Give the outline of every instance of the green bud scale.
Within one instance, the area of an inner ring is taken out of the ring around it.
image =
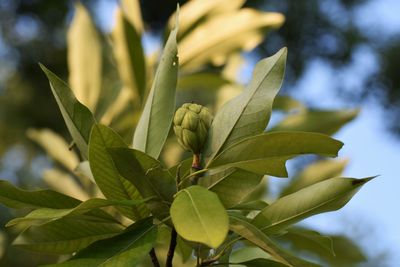
[[[203,147],[206,141],[208,133],[208,130],[211,124],[213,117],[210,112],[208,108],[194,103],[185,103],[176,111],[173,122],[174,124],[174,131],[178,139],[178,142],[187,150],[191,151],[195,154],[200,154]]]

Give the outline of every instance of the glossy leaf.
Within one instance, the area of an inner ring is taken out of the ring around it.
[[[12,184],[7,181],[0,181],[0,203],[1,203],[9,207],[18,209],[23,208],[72,208],[79,205],[80,201],[71,197],[62,194],[51,190],[43,190],[31,191],[23,190],[13,186]]]
[[[96,221],[87,221],[85,216],[81,215],[73,218],[66,218],[54,221],[43,225],[30,227],[17,237],[13,244],[18,247],[38,252],[57,254],[66,254],[75,252],[86,247],[97,240],[109,238],[121,232],[122,228],[119,224],[113,223],[107,223]]]
[[[300,112],[289,115],[269,131],[296,131],[317,132],[329,135],[331,135],[338,131],[340,128],[355,118],[358,114],[359,110],[348,110],[330,111],[312,110],[308,111],[304,110],[303,112]]]
[[[232,207],[231,209],[234,210],[250,211],[257,210],[261,210],[267,207],[269,204],[262,200],[255,200],[248,202],[240,203]]]
[[[142,198],[139,192],[132,183],[123,177],[121,175],[116,167],[108,150],[109,147],[122,147],[126,146],[121,137],[110,128],[96,123],[93,128],[89,145],[89,157],[90,167],[97,185],[106,197],[111,200],[138,200]],[[148,211],[145,205],[140,205],[135,207],[119,207],[118,209],[125,215],[133,220],[137,220],[148,215]]]
[[[248,8],[243,8],[236,12],[227,13],[221,16],[216,16],[211,18],[200,25],[182,39],[179,44],[181,63],[183,69],[190,70],[196,69],[203,65],[212,61],[216,61],[219,63],[224,63],[227,56],[235,52],[242,50],[251,50],[264,39],[265,33],[267,30],[279,28],[284,21],[283,15],[279,13],[267,12],[261,12]],[[222,31],[217,31],[214,29],[225,29]]]
[[[144,257],[146,257],[153,246],[157,236],[157,228],[152,222],[152,218],[149,218],[135,223],[120,234],[108,239],[97,241],[75,255],[70,259],[64,263],[52,265],[45,265],[48,267],[52,266],[63,267],[111,267],[115,266],[122,267],[126,267],[135,266],[142,261]]]
[[[281,198],[271,204],[259,213],[254,219],[254,224],[266,233],[277,233],[288,226],[313,215],[320,213],[337,210],[344,206],[363,185],[373,178],[356,179],[348,178],[332,178],[327,180],[317,183],[291,194]]]
[[[128,15],[121,10],[118,10],[116,14],[116,22],[115,27],[112,33],[112,38],[114,47],[113,48],[115,59],[117,63],[117,68],[123,84],[127,88],[129,88],[134,96],[138,96],[141,102],[144,100],[146,87],[146,65],[144,53],[141,43],[140,35],[137,30],[131,23],[127,17]],[[132,13],[128,16],[131,17]]]
[[[228,217],[224,207],[219,200],[216,194],[211,192],[204,188],[199,186],[191,186],[180,191],[177,195],[171,207],[171,218],[178,234],[182,237],[187,240],[201,243],[213,248],[217,248],[226,238],[228,231]]]
[[[288,159],[305,154],[316,154],[324,156],[336,157],[338,152],[344,144],[325,135],[316,133],[296,132],[278,132],[258,135],[244,139],[230,146],[221,153],[208,164],[207,168],[222,168],[235,167],[243,169],[250,172],[261,174],[267,174],[279,177],[287,177],[287,173],[285,163]]]
[[[264,233],[244,217],[231,213],[229,218],[230,220],[230,230],[256,245],[271,255],[273,259],[287,266],[295,266],[314,267],[319,265],[300,259],[290,254],[279,247]]]
[[[287,49],[283,48],[274,55],[268,58],[261,60],[256,66],[254,71],[252,80],[245,91],[224,105],[215,117],[209,131],[208,141],[206,145],[204,155],[211,158],[218,154],[224,149],[244,138],[261,133],[266,129],[271,113],[273,101],[281,86],[285,68],[287,53]]]
[[[121,206],[130,207],[139,205],[144,203],[144,200],[116,200],[98,199],[94,198],[86,201],[71,209],[60,209],[42,208],[34,210],[24,217],[11,220],[7,223],[7,227],[15,225],[19,223],[28,223],[33,224],[36,222],[42,224],[54,220],[60,219],[66,217],[72,217],[78,215],[87,213],[94,210],[96,211],[99,208],[111,206]]]
[[[144,152],[154,158],[158,158],[164,145],[170,129],[175,110],[175,96],[176,92],[178,68],[177,45],[176,39],[178,28],[178,24],[176,23],[175,29],[171,31],[170,35],[165,45],[164,50],[159,63],[152,86],[134,135],[133,146],[134,148]]]
[[[211,191],[216,193],[222,203],[226,208],[230,208],[242,202],[257,186],[262,180],[262,176],[243,170],[235,168],[227,168],[229,169],[220,172],[202,177],[199,181],[200,185],[205,187]]]
[[[155,159],[140,151],[126,148],[109,148],[109,152],[111,155],[116,168],[120,174],[122,176],[133,184],[139,192],[143,198],[153,198],[146,203],[153,215],[160,219],[166,218],[169,214],[169,208],[168,203],[171,203],[176,190],[176,186],[174,178],[171,175],[168,170],[164,169],[161,163]]]
[[[75,97],[68,85],[45,67],[40,64],[40,66],[49,80],[51,89],[56,100],[68,129],[75,143],[79,149],[84,159],[88,159],[88,143],[92,126],[95,122],[95,119],[89,109],[78,101]]]
[[[100,38],[96,28],[90,17],[89,13],[86,9],[80,2],[75,2],[75,13],[70,26],[67,37],[68,47],[68,57],[69,83],[77,99],[92,111],[96,110],[95,109],[100,95],[102,79],[102,55]]]
[[[79,158],[74,152],[69,149],[69,145],[60,135],[53,131],[49,129],[28,129],[27,135],[30,139],[34,141],[44,149],[49,156],[58,162],[71,171],[75,169],[79,163]]]
[[[339,177],[342,173],[347,164],[348,160],[339,160],[335,161],[331,160],[321,160],[306,166],[303,170],[294,177],[288,186],[283,189],[280,195],[281,197],[295,192],[306,187],[321,181],[331,178],[335,177]]]

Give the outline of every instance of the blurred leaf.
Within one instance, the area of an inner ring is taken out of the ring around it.
[[[124,12],[125,15],[130,22],[135,28],[137,33],[140,35],[143,33],[144,29],[142,18],[140,5],[140,1],[138,0],[121,0],[121,7]]]
[[[53,131],[49,129],[28,129],[27,136],[41,146],[47,153],[51,157],[55,160],[60,163],[70,171],[75,169],[79,163],[79,158],[74,152],[69,149],[69,145],[60,135]]]
[[[247,267],[266,267],[264,266],[273,267],[284,267],[289,266],[291,265],[284,264],[273,260],[261,258],[256,258],[258,259],[254,259],[242,262],[234,262],[233,266],[234,265],[243,265]]]
[[[271,259],[271,255],[260,248],[256,246],[250,246],[246,244],[246,246],[238,249],[232,252],[229,258],[229,262],[235,263],[244,262],[254,259],[261,259],[259,258],[267,259]]]
[[[296,131],[317,132],[329,135],[331,135],[338,131],[343,126],[352,120],[358,115],[359,111],[358,109],[354,110],[325,111],[317,110],[304,111],[289,115],[269,131]]]
[[[133,147],[157,159],[161,152],[169,132],[175,110],[175,98],[177,82],[178,67],[177,46],[176,37],[178,29],[178,24],[176,23],[175,29],[171,31],[170,35],[165,45],[155,76],[154,81],[135,132],[133,142]]]
[[[335,252],[333,248],[333,240],[328,236],[322,235],[318,232],[304,228],[300,227],[292,227],[287,229],[285,234],[280,237],[284,240],[289,240],[294,246],[298,250],[303,250],[316,253],[318,255],[322,255],[330,257],[335,257]]]
[[[97,211],[99,208],[111,206],[127,206],[132,207],[137,206],[144,203],[146,200],[116,200],[98,199],[94,198],[86,201],[71,209],[58,209],[42,208],[34,210],[24,217],[20,218],[16,218],[7,223],[7,227],[15,225],[19,223],[24,223],[28,222],[31,223],[38,222],[41,224],[51,221],[67,217],[70,217],[78,215],[87,213],[89,215],[96,215],[96,213],[89,213],[87,212],[93,211]]]
[[[96,241],[102,239],[109,238],[121,232],[122,228],[119,224],[113,223],[107,223],[96,221],[87,221],[85,216],[81,215],[73,218],[65,218],[42,225],[38,226],[32,226],[27,229],[14,240],[13,245],[22,248],[42,253],[61,254],[67,254],[75,252],[84,248]]]
[[[245,0],[193,0],[186,3],[180,8],[179,15],[179,21],[180,25],[179,38],[187,33],[194,28],[195,25],[201,21],[207,16],[209,17],[215,14],[215,13],[220,14],[228,13],[240,8],[244,4]],[[168,24],[169,28],[172,28],[176,19],[176,12],[170,18]]]
[[[285,163],[288,159],[305,154],[316,154],[324,156],[336,157],[338,152],[344,144],[328,136],[316,133],[296,132],[277,132],[258,135],[244,139],[232,145],[220,153],[219,155],[209,162],[207,168],[214,169],[224,169],[230,167],[235,167],[243,169],[250,172],[261,174],[267,174],[279,177],[287,177],[287,173]]]
[[[135,223],[118,235],[108,239],[98,241],[81,251],[80,251],[70,259],[64,263],[51,265],[45,265],[48,267],[52,266],[63,267],[93,267],[106,266],[111,267],[115,266],[122,267],[128,267],[135,266],[142,261],[143,258],[147,256],[156,240],[157,234],[157,228],[152,222],[152,218],[148,218],[146,219]]]
[[[334,266],[348,266],[352,264],[358,264],[367,261],[367,258],[362,251],[358,245],[353,241],[347,237],[338,235],[330,236],[331,240],[332,238],[333,247],[336,257],[331,257],[327,260]]]
[[[209,91],[214,91],[218,90],[222,86],[232,82],[222,77],[219,73],[207,72],[196,72],[179,77],[178,85],[178,89],[183,91],[190,90],[201,90],[202,93],[212,93]]]
[[[5,252],[7,248],[7,239],[6,234],[2,231],[0,231],[0,259],[2,259],[4,254],[5,254]]]
[[[146,65],[144,53],[141,41],[140,35],[130,22],[122,10],[118,10],[116,14],[116,23],[112,34],[114,53],[119,73],[124,86],[131,89],[131,93],[135,96],[139,96],[141,102],[144,100],[146,87]],[[128,17],[132,17],[131,13]]]
[[[320,213],[337,210],[343,207],[363,185],[373,178],[356,179],[348,178],[332,178],[327,180],[317,183],[281,198],[271,204],[259,213],[254,219],[253,223],[265,233],[276,233],[290,225],[313,215]]]
[[[245,8],[235,12],[227,13],[221,16],[213,17],[201,24],[188,34],[181,40],[179,45],[180,53],[180,60],[182,68],[188,70],[197,68],[212,60],[221,58],[224,62],[226,56],[234,52],[242,50],[251,50],[264,39],[265,32],[270,29],[275,29],[280,27],[284,21],[283,15],[279,13],[274,13],[260,12],[249,8]],[[223,31],[216,31],[216,29],[223,29]]]
[[[238,141],[244,138],[257,134],[262,133],[267,125],[271,114],[273,100],[281,86],[284,73],[287,53],[286,48],[282,49],[273,56],[260,61],[257,65],[254,71],[252,80],[247,89],[241,94],[224,105],[215,117],[209,131],[208,141],[205,147],[204,155],[213,158],[226,148]]]
[[[228,232],[228,217],[224,208],[217,195],[200,186],[195,185],[184,189],[179,192],[171,206],[171,219],[178,234],[186,240],[202,243],[212,248],[216,248],[222,244],[226,237]]]
[[[199,181],[200,185],[205,187],[211,191],[216,193],[222,203],[226,208],[230,208],[242,202],[248,194],[250,194],[262,180],[262,176],[243,170],[235,168],[228,168],[228,169],[206,176],[202,177]]]
[[[68,57],[69,79],[69,83],[77,99],[86,106],[94,113],[101,91],[102,77],[102,55],[100,39],[96,28],[90,17],[89,13],[83,5],[79,2],[75,2],[75,13],[68,32],[67,38],[68,44]]]
[[[49,80],[51,89],[59,107],[68,129],[75,143],[79,149],[84,159],[88,159],[88,143],[92,126],[96,122],[90,110],[76,99],[71,90],[67,85],[67,84],[60,79],[53,73],[40,63],[40,66]]]
[[[169,215],[169,208],[168,203],[171,203],[176,190],[175,180],[171,175],[168,170],[164,169],[161,163],[155,159],[140,151],[126,148],[109,148],[108,150],[118,171],[122,176],[133,184],[144,198],[155,198],[147,202],[147,206],[156,217],[161,220],[165,218]]]
[[[336,161],[330,160],[320,160],[316,162],[308,165],[300,172],[293,178],[289,185],[282,190],[280,197],[293,193],[299,190],[321,181],[331,178],[340,176],[347,164],[348,160],[340,160]]]
[[[302,111],[306,109],[305,105],[299,101],[287,95],[280,95],[275,98],[273,105],[273,109],[276,110],[280,110],[286,112],[290,112],[294,110]]]
[[[88,193],[80,186],[72,176],[58,169],[50,169],[43,172],[43,180],[53,189],[61,193],[83,201],[88,199],[90,197]]]
[[[54,191],[48,190],[28,191],[20,189],[14,186],[8,182],[0,180],[0,202],[8,207],[17,209],[24,208],[72,208],[79,205],[80,201],[71,197],[64,195]]]
[[[92,131],[89,146],[89,158],[90,168],[96,181],[96,183],[105,196],[109,199],[114,200],[138,200],[142,198],[139,192],[131,182],[122,177],[115,165],[107,148],[112,147],[124,147],[126,145],[119,135],[110,128],[99,124],[95,124]],[[149,213],[145,205],[139,205],[134,207],[120,207],[118,208],[126,217],[136,220],[146,217]]]
[[[271,255],[273,259],[286,266],[307,267],[315,267],[319,265],[300,259],[288,253],[282,249],[277,246],[269,237],[244,217],[230,213],[229,220],[230,218],[230,230],[234,232],[252,243],[256,245]]]

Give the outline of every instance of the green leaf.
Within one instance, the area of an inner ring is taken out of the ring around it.
[[[226,238],[228,231],[228,217],[224,207],[218,199],[217,195],[200,186],[192,186],[179,191],[171,207],[171,218],[178,234],[186,240],[197,242],[204,244],[212,248],[217,248]]]
[[[89,144],[89,157],[90,167],[97,185],[105,196],[109,199],[114,200],[138,200],[142,198],[139,192],[132,183],[123,177],[121,175],[116,167],[108,150],[109,147],[122,147],[126,146],[121,137],[110,128],[96,123],[93,127]],[[146,217],[149,213],[145,205],[141,205],[133,207],[119,207],[118,209],[126,216],[134,220]]]
[[[109,238],[121,232],[122,228],[119,224],[113,223],[106,223],[99,221],[90,221],[83,215],[82,215],[71,218],[65,218],[42,225],[38,226],[32,226],[19,235],[13,244],[18,247],[42,253],[63,254],[68,254],[80,250],[94,242],[101,239]]]
[[[331,266],[349,266],[355,264],[359,264],[359,263],[367,261],[367,257],[364,253],[356,243],[350,239],[344,236],[334,235],[329,237],[332,239],[333,247],[336,257],[331,257],[325,259],[333,265]]]
[[[196,27],[181,40],[179,44],[181,63],[182,67],[186,70],[194,70],[207,63],[213,61],[220,65],[224,63],[227,56],[238,51],[244,50],[248,51],[252,49],[264,39],[266,30],[279,28],[284,21],[283,15],[279,13],[269,12],[260,12],[256,10],[248,8],[244,8],[234,12],[229,12],[219,16],[212,17]],[[223,31],[216,33],[215,29],[223,29]],[[225,5],[231,5],[231,0],[229,3]]]
[[[122,267],[126,267],[135,266],[143,260],[143,258],[147,256],[154,244],[157,236],[157,228],[152,222],[152,218],[148,218],[135,223],[120,234],[111,238],[97,241],[78,253],[66,262],[60,264],[46,265],[48,267],[52,266],[63,267],[111,267],[115,266]]]
[[[274,55],[268,58],[261,60],[256,66],[254,71],[252,80],[245,91],[224,105],[215,117],[209,131],[208,141],[205,147],[204,155],[212,158],[219,154],[224,149],[244,138],[261,133],[265,130],[271,115],[273,101],[281,86],[284,74],[287,54],[287,49],[283,48]]]
[[[299,190],[321,181],[331,178],[340,176],[347,164],[348,160],[340,160],[336,161],[330,160],[320,160],[316,162],[309,165],[294,177],[289,185],[283,189],[280,195],[281,197],[295,192]]]
[[[86,9],[80,2],[75,2],[75,13],[67,34],[69,79],[69,83],[77,99],[82,103],[88,107],[91,111],[95,110],[100,95],[102,80],[102,55],[100,38],[96,28],[90,17],[89,13]]]
[[[240,203],[232,207],[231,210],[239,210],[246,211],[261,210],[267,207],[269,204],[262,200],[256,200],[248,202]]]
[[[0,203],[1,203],[11,208],[19,209],[22,208],[72,208],[79,205],[80,201],[71,197],[62,194],[54,191],[48,190],[29,191],[20,189],[14,186],[8,182],[0,180]]]
[[[320,213],[337,210],[343,207],[364,184],[373,178],[356,179],[348,178],[332,178],[327,180],[317,183],[286,196],[279,199],[260,212],[254,219],[253,223],[260,228],[266,233],[276,233],[290,225],[310,216]]]
[[[205,187],[211,191],[216,193],[222,203],[226,208],[230,208],[238,204],[244,200],[257,186],[262,180],[262,176],[243,170],[235,168],[227,168],[229,169],[206,176],[202,177],[199,181],[200,185]]]
[[[49,129],[28,129],[27,136],[38,144],[46,151],[49,156],[55,160],[60,163],[70,171],[74,170],[79,164],[79,158],[74,152],[69,149],[69,144],[60,135],[53,131]]]
[[[248,267],[266,267],[264,266],[273,267],[285,267],[289,265],[287,265],[273,260],[261,258],[256,258],[258,259],[254,259],[242,262],[234,262],[233,266],[234,265],[240,265]],[[231,263],[230,265],[232,265]]]
[[[154,158],[158,158],[163,147],[169,132],[175,111],[175,98],[177,82],[178,68],[177,46],[176,37],[178,29],[178,24],[176,23],[175,29],[171,31],[170,35],[167,41],[155,75],[154,81],[135,132],[133,142],[133,147],[148,154]]]
[[[260,174],[267,174],[279,177],[287,177],[285,162],[289,159],[302,154],[316,154],[324,156],[336,157],[338,152],[344,144],[325,135],[316,133],[296,132],[279,132],[277,133],[270,133],[258,135],[245,139],[234,144],[226,149],[210,162],[208,164],[207,168],[223,168],[234,167],[241,168],[247,171]]]
[[[84,159],[88,159],[88,144],[92,126],[95,122],[95,119],[89,109],[78,101],[75,97],[68,85],[59,78],[44,66],[41,63],[40,66],[49,80],[51,89],[56,100],[68,129],[75,143],[79,149]]]
[[[245,218],[240,215],[237,215],[231,212],[229,217],[230,221],[230,230],[244,238],[262,249],[271,255],[273,259],[287,266],[306,267],[314,267],[319,265],[297,258],[285,251],[279,247],[271,240],[259,229]]]
[[[161,163],[155,159],[140,151],[126,148],[109,148],[109,152],[112,158],[116,168],[120,174],[122,176],[133,184],[142,196],[144,198],[154,198],[146,203],[153,215],[162,220],[169,215],[169,208],[168,204],[172,202],[176,189],[174,177],[172,177],[168,170],[164,169]]]
[[[311,111],[304,110],[300,112],[289,115],[269,131],[273,132],[278,131],[296,131],[317,132],[329,135],[331,135],[338,131],[343,126],[354,119],[358,115],[359,111],[358,109],[354,110],[325,111],[319,110],[309,110]]]
[[[140,1],[138,0],[121,0],[121,6],[124,12],[128,19],[135,28],[139,35],[141,35],[144,29],[141,12],[140,5]]]
[[[117,64],[118,71],[124,86],[130,89],[134,96],[139,96],[140,102],[144,101],[146,89],[146,66],[145,57],[141,41],[140,35],[135,27],[134,28],[127,17],[127,13],[122,12],[122,10],[118,10],[116,17],[116,22],[115,27],[112,33],[113,47],[114,54]]]
[[[98,199],[94,198],[86,201],[71,209],[60,209],[42,208],[34,210],[24,217],[14,219],[7,223],[7,227],[15,225],[19,223],[42,224],[55,220],[66,217],[70,217],[82,214],[88,213],[88,215],[94,214],[87,212],[94,211],[99,211],[96,209],[111,206],[136,206],[144,203],[146,200],[116,200]]]

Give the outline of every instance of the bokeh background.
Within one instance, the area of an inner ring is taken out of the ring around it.
[[[322,0],[297,1],[281,0],[248,0],[246,5],[267,11],[278,11],[285,15],[286,21],[282,29],[270,33],[264,42],[253,51],[245,54],[246,64],[241,73],[241,80],[246,83],[256,62],[263,57],[269,56],[283,46],[287,46],[289,51],[287,71],[282,93],[291,95],[313,107],[327,109],[361,107],[361,114],[353,121],[334,136],[346,144],[339,156],[349,159],[350,163],[344,176],[355,177],[380,176],[362,189],[347,206],[338,212],[315,216],[305,222],[324,232],[345,233],[362,244],[365,251],[378,261],[373,266],[397,266],[400,261],[400,212],[398,207],[400,182],[397,169],[400,159],[400,0]],[[67,77],[66,47],[66,31],[72,16],[74,2],[63,0],[52,1],[36,0],[0,0],[0,177],[26,188],[34,188],[41,185],[41,173],[51,163],[42,150],[26,138],[27,128],[50,128],[68,137],[66,128],[49,89],[48,83],[36,63],[42,62],[61,77]],[[160,47],[165,23],[176,8],[176,0],[142,0],[141,7],[148,32],[143,40],[147,54]],[[82,2],[88,7],[98,27],[105,33],[111,32],[117,0],[88,0]],[[16,214],[0,205],[0,226]],[[34,254],[25,254],[33,260],[28,263],[24,259],[19,266],[34,266]],[[278,188],[286,182],[282,179],[272,179],[272,186]],[[23,251],[15,250],[6,257],[21,257]],[[12,241],[0,234],[0,245]],[[0,266],[5,266],[5,260],[0,250]],[[296,162],[289,167],[296,168]]]

